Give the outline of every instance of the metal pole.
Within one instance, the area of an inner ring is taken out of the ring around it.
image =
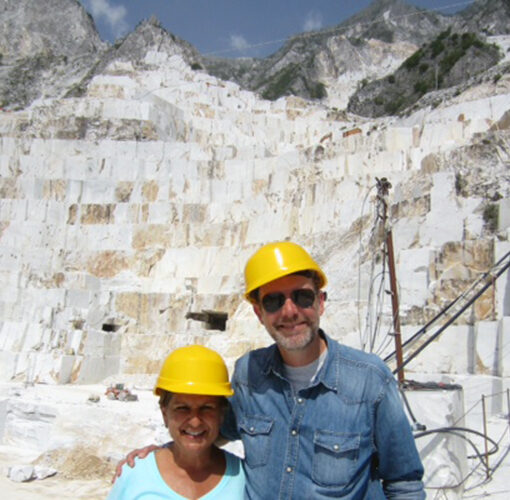
[[[388,256],[390,280],[393,318],[393,322],[395,341],[395,349],[397,365],[400,368],[403,364],[402,347],[401,332],[399,314],[399,302],[395,267],[392,234],[391,230],[388,230],[386,240]],[[403,382],[405,378],[404,371],[403,369],[399,369],[397,374],[399,383]]]
[[[380,179],[376,178],[378,193],[378,198],[382,204],[383,208],[383,213],[382,215],[384,234],[385,232],[386,255],[388,263],[390,278],[392,309],[393,323],[395,342],[395,351],[396,355],[398,380],[401,385],[404,381],[405,377],[403,368],[402,346],[400,325],[399,312],[399,304],[395,266],[394,251],[393,247],[392,230],[387,228],[387,198],[391,184],[386,177]]]
[[[508,389],[506,390],[507,400],[507,405],[508,417],[509,431],[510,429],[510,389]]]
[[[492,318],[490,319],[495,320],[496,318],[496,287],[495,285],[496,279],[494,275],[491,276],[492,284]]]
[[[432,342],[441,335],[444,330],[451,324],[472,304],[490,287],[493,282],[489,281],[477,292],[475,296],[468,300],[468,301],[460,310],[455,313],[430,337],[421,344],[412,354],[408,356],[403,365],[396,368],[392,373],[395,373],[406,365]],[[510,261],[505,264],[505,266],[497,271],[496,278],[502,275],[510,266]],[[423,333],[423,329],[419,332]],[[413,338],[408,340],[414,340]]]
[[[486,477],[488,480],[490,476],[489,467],[488,448],[487,431],[487,427],[486,408],[485,397],[486,396],[482,395],[482,399],[483,421],[484,439],[485,449],[485,453]]]

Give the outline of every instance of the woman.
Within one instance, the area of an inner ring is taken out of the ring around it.
[[[224,360],[214,351],[198,344],[174,350],[165,360],[153,393],[159,396],[159,403],[165,425],[168,429],[172,439],[169,445],[159,449],[143,460],[139,460],[134,468],[124,466],[121,476],[116,481],[107,500],[154,499],[174,499],[235,500],[243,498],[245,480],[240,458],[215,446],[224,414],[228,404],[226,397],[233,394]]]

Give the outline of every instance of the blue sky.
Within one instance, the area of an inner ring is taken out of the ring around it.
[[[203,54],[216,55],[224,57],[264,57],[277,51],[290,36],[307,31],[333,27],[368,6],[372,0],[79,0],[94,19],[98,30],[102,38],[111,42],[133,30],[140,21],[155,15],[167,30],[192,44]],[[468,6],[471,0],[408,0],[408,3],[424,8],[436,10],[444,14],[451,14]]]

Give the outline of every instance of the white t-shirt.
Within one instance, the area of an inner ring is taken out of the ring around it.
[[[295,367],[285,364],[284,365],[285,374],[290,382],[294,394],[296,394],[299,390],[310,386],[323,364],[327,354],[327,350],[325,350],[318,358],[308,365]]]

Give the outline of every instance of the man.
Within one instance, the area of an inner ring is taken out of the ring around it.
[[[393,376],[384,363],[376,356],[341,345],[327,336],[319,327],[320,317],[324,311],[326,276],[318,265],[302,247],[290,242],[277,242],[262,247],[249,260],[245,269],[245,296],[252,304],[255,313],[275,342],[272,346],[249,352],[237,361],[232,382],[235,393],[231,401],[233,413],[222,428],[222,435],[229,439],[241,438],[245,449],[245,468],[248,498],[312,499],[335,498],[376,500],[380,498],[419,499],[425,498],[422,481],[423,469]]]
[[[263,246],[249,260],[245,269],[245,296],[252,304],[255,313],[275,342],[269,347],[251,351],[237,361],[232,381],[234,395],[231,400],[232,409],[220,431],[226,439],[242,439],[245,451],[246,499],[313,499],[332,498],[377,500],[386,498],[408,500],[425,499],[422,480],[423,469],[409,424],[404,412],[395,380],[390,371],[378,357],[340,344],[326,335],[319,326],[326,296],[322,289],[327,281],[324,272],[303,248],[291,242],[279,242]]]

